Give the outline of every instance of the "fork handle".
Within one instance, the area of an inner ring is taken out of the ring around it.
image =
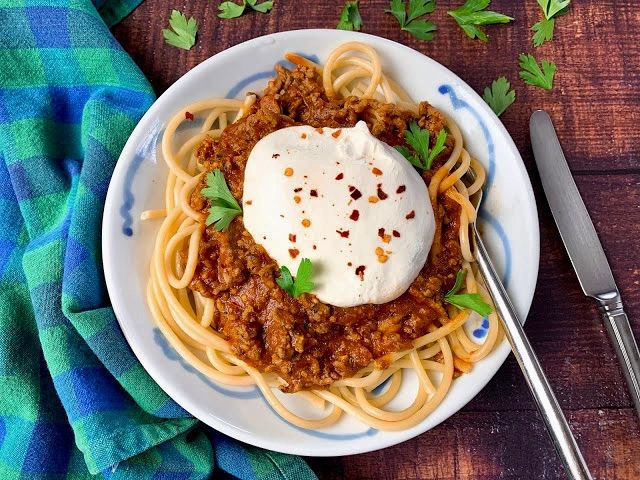
[[[593,479],[591,475],[565,417],[520,322],[512,304],[492,264],[485,247],[478,234],[474,231],[476,246],[477,263],[500,318],[513,352],[519,364],[539,409],[558,454],[564,465],[568,478],[579,480]]]

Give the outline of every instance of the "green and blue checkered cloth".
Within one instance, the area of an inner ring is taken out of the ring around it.
[[[189,479],[193,478],[312,479],[314,475],[300,458],[245,446],[203,426],[172,401],[145,372],[128,347],[109,305],[101,267],[100,234],[103,205],[113,167],[130,132],[155,98],[149,83],[110,34],[108,27],[123,18],[141,0],[0,0],[0,287],[0,480],[23,479],[84,479],[97,475],[117,479]]]

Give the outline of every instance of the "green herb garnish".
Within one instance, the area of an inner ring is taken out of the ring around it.
[[[298,298],[301,294],[310,292],[315,288],[315,284],[311,280],[313,269],[312,262],[307,258],[303,258],[298,267],[295,279],[292,276],[290,271],[285,265],[280,268],[281,276],[276,279],[276,283],[291,296],[294,298]]]
[[[541,46],[544,42],[552,40],[555,26],[555,18],[564,14],[568,11],[570,0],[537,0],[543,12],[544,18],[540,21],[533,25],[531,29],[534,33],[532,39],[534,46],[537,47]]]
[[[500,116],[510,105],[514,103],[516,96],[515,90],[509,89],[512,87],[506,77],[502,76],[492,82],[491,86],[486,87],[482,96],[485,101],[491,108],[497,116]]]
[[[437,135],[433,148],[430,148],[430,133],[428,129],[423,129],[418,126],[417,122],[413,121],[405,132],[405,141],[413,148],[414,152],[405,146],[396,146],[396,149],[414,166],[422,170],[429,170],[435,158],[444,150],[447,134],[445,130],[441,129]]]
[[[162,32],[166,43],[173,46],[186,50],[190,50],[195,43],[195,40],[198,28],[196,20],[192,17],[188,19],[184,14],[177,10],[173,10],[170,17],[169,24],[169,28],[163,29]]]
[[[454,10],[448,11],[448,14],[453,17],[465,33],[472,39],[477,38],[482,41],[487,42],[488,38],[485,31],[480,27],[486,25],[510,23],[513,18],[497,12],[490,11],[486,11],[489,5],[491,0],[467,0],[465,4]]]
[[[462,309],[471,309],[484,317],[490,314],[493,310],[491,306],[485,302],[483,300],[480,294],[476,293],[467,293],[459,294],[457,293],[461,288],[466,275],[466,271],[462,269],[456,273],[456,280],[453,288],[446,293],[444,297],[444,301]]]
[[[437,28],[434,23],[421,17],[434,11],[436,6],[436,0],[409,0],[408,11],[407,10],[406,2],[402,0],[390,0],[390,8],[386,12],[392,14],[398,21],[402,30],[408,32],[416,38],[427,41],[433,39]]]
[[[207,186],[201,190],[201,194],[210,201],[211,205],[209,210],[209,214],[205,222],[207,226],[212,225],[218,231],[223,231],[227,229],[234,218],[242,213],[242,210],[230,191],[223,175],[220,169],[215,169],[205,177]]]
[[[347,1],[344,6],[341,12],[337,29],[352,31],[359,31],[362,26],[362,19],[359,11],[358,4],[358,0],[352,1]]]
[[[522,70],[520,72],[520,76],[527,84],[549,90],[553,89],[553,82],[556,70],[556,65],[552,62],[543,59],[539,65],[534,57],[530,54],[521,54],[519,57],[519,64]]]
[[[218,8],[219,10],[218,17],[224,19],[230,19],[239,17],[245,12],[247,5],[253,10],[262,13],[267,13],[273,8],[273,1],[269,0],[258,4],[258,0],[242,0],[241,4],[238,4],[232,1],[225,1],[220,4]]]

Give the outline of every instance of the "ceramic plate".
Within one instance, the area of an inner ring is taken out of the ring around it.
[[[484,164],[488,172],[484,208],[481,217],[483,237],[521,318],[527,316],[536,283],[539,254],[539,235],[537,213],[530,182],[516,147],[502,124],[480,97],[463,81],[439,63],[409,48],[385,39],[359,33],[331,30],[304,30],[279,33],[258,38],[235,46],[212,57],[183,76],[159,98],[142,119],[127,142],[115,169],[106,200],[103,225],[103,250],[106,281],[114,310],[129,344],[146,370],[173,399],[193,415],[217,430],[250,444],[282,452],[313,456],[337,456],[371,451],[402,442],[436,426],[469,402],[495,374],[511,350],[505,340],[491,355],[474,365],[472,372],[457,378],[442,404],[420,424],[401,432],[377,431],[345,415],[335,426],[319,431],[309,431],[292,426],[273,412],[256,388],[231,388],[216,384],[187,365],[168,344],[154,324],[145,300],[150,257],[159,221],[142,222],[138,219],[143,210],[163,207],[163,194],[167,171],[158,146],[165,123],[186,104],[211,97],[243,97],[246,91],[261,91],[273,73],[273,65],[283,61],[284,52],[293,51],[321,63],[333,48],[346,41],[363,41],[373,46],[381,56],[385,70],[417,100],[426,100],[452,117],[462,129],[467,149]],[[412,400],[411,381],[407,381],[393,405],[399,408]],[[471,335],[481,342],[487,330],[481,320],[468,325]],[[306,405],[287,400],[288,404],[304,414]]]

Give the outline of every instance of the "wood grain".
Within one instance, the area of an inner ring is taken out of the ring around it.
[[[526,330],[569,418],[595,478],[631,480],[640,479],[640,423],[636,418],[613,352],[593,302],[584,297],[554,225],[533,164],[527,121],[533,109],[544,108],[552,115],[568,160],[611,263],[636,334],[640,338],[640,162],[640,68],[640,10],[635,0],[574,0],[569,14],[558,20],[554,41],[534,50],[530,42],[530,26],[541,18],[537,1],[492,0],[491,8],[516,18],[512,25],[489,27],[490,42],[485,44],[466,38],[445,11],[464,2],[440,0],[432,17],[439,29],[434,42],[421,42],[400,31],[395,20],[384,12],[389,2],[381,0],[361,0],[364,31],[397,41],[425,53],[451,69],[479,92],[498,75],[506,75],[517,90],[517,102],[501,117],[523,156],[537,198],[541,231],[541,258],[538,284]],[[307,459],[321,479],[557,479],[565,477],[515,361],[511,356],[486,388],[460,412],[436,428],[412,440],[379,452],[343,458]],[[151,81],[158,95],[196,64],[233,45],[266,33],[303,28],[334,28],[343,1],[276,0],[273,11],[266,15],[250,13],[238,19],[222,21],[216,18],[218,1],[148,0],[112,31]],[[173,7],[197,18],[200,24],[198,44],[189,53],[164,44],[161,32]],[[517,55],[526,51],[557,63],[558,69],[554,91],[550,92],[524,85],[518,78]]]

